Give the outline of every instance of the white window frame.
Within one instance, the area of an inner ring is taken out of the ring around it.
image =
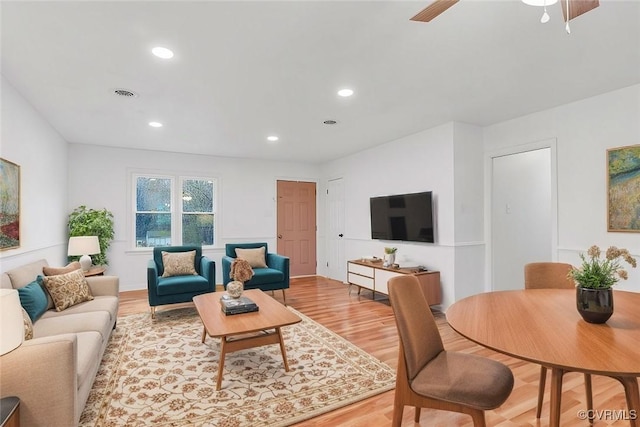
[[[171,215],[171,245],[182,245],[182,218],[184,213],[183,209],[182,190],[184,181],[189,180],[203,180],[212,182],[213,200],[212,212],[201,212],[205,214],[213,214],[214,218],[213,229],[213,241],[212,245],[203,245],[203,248],[211,248],[216,247],[216,243],[218,239],[219,221],[218,211],[219,197],[218,184],[219,180],[215,177],[201,174],[195,175],[175,173],[162,173],[152,172],[136,171],[130,173],[130,182],[129,187],[131,192],[130,203],[131,203],[130,216],[131,225],[129,234],[131,238],[131,246],[134,251],[143,251],[151,249],[151,247],[137,247],[136,224],[136,215],[140,213],[166,213]],[[166,179],[170,180],[170,187],[171,207],[168,212],[156,211],[137,211],[137,182],[138,178],[147,178]],[[188,214],[198,214],[195,212],[188,212]]]

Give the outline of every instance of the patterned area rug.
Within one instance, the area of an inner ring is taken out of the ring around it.
[[[270,345],[227,354],[221,391],[215,391],[220,346],[219,340],[208,337],[205,343],[201,343],[202,324],[194,308],[160,311],[153,322],[148,313],[132,315],[120,318],[107,349],[80,422],[81,426],[239,426],[287,426],[322,414],[394,388],[395,374],[393,369],[324,327],[291,308],[302,319],[300,323],[282,328],[291,372],[285,372],[279,345]]]

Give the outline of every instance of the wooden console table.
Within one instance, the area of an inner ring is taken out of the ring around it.
[[[352,260],[347,263],[348,284],[358,286],[360,291],[363,288],[372,290],[374,300],[376,292],[388,295],[387,283],[390,278],[401,275],[410,274],[417,277],[422,287],[423,292],[428,301],[429,305],[437,305],[442,303],[442,298],[440,280],[440,273],[437,271],[421,270],[409,267],[395,269],[382,266],[382,261],[378,262],[356,260]]]

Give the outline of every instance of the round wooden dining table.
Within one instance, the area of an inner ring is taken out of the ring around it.
[[[572,289],[530,289],[524,290],[489,292],[468,297],[454,303],[446,312],[447,321],[453,329],[465,337],[481,345],[512,357],[542,365],[551,369],[550,426],[560,426],[560,408],[562,389],[562,378],[565,372],[574,371],[611,377],[623,384],[628,408],[626,413],[632,427],[640,427],[640,398],[637,378],[640,374],[640,293],[621,291],[614,291],[614,315],[604,324],[591,324],[583,320],[576,308],[576,292]]]

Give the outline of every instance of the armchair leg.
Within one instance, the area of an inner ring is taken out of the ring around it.
[[[155,306],[151,306],[151,318],[154,319],[155,319],[155,314],[156,308]]]
[[[286,298],[285,289],[282,289],[283,297],[284,304],[285,306],[287,305],[286,302]]]

